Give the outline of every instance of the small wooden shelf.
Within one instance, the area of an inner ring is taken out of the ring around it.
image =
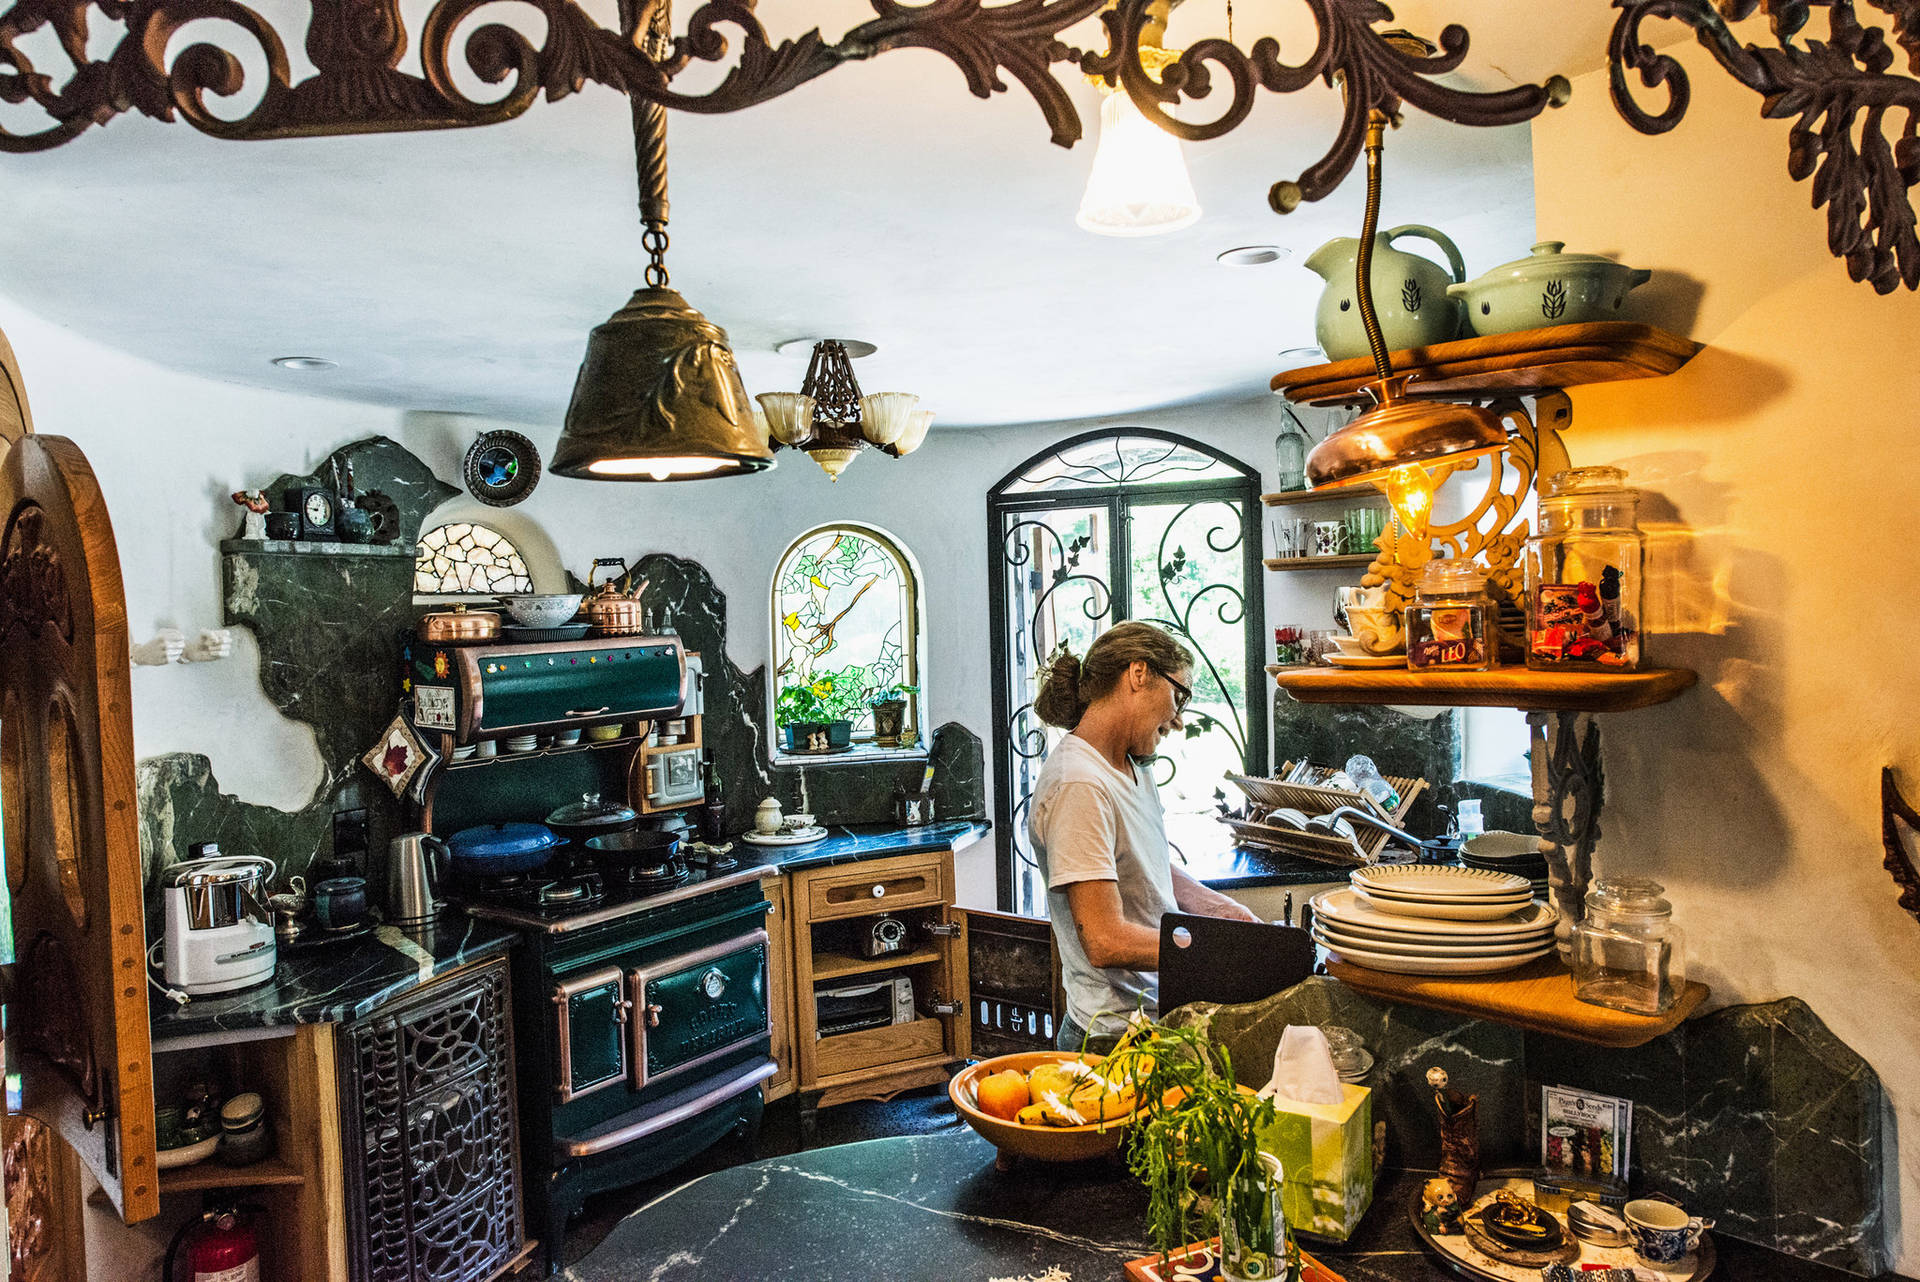
[[[248,1166],[234,1167],[224,1166],[210,1159],[192,1165],[159,1172],[160,1191],[162,1195],[210,1189],[300,1185],[306,1183],[302,1172],[278,1156]]]
[[[1343,502],[1350,506],[1385,506],[1385,494],[1363,486],[1345,486],[1324,489],[1267,493],[1260,496],[1264,505],[1272,507],[1320,503]]]
[[[1610,712],[1643,708],[1666,702],[1696,683],[1697,675],[1689,669],[1653,669],[1627,673],[1544,672],[1514,666],[1487,671],[1415,672],[1404,668],[1357,670],[1301,666],[1267,665],[1278,686],[1302,702],[1436,706],[1512,707],[1528,710]]]
[[[1580,385],[1664,376],[1678,370],[1700,350],[1702,345],[1651,325],[1616,321],[1550,327],[1400,350],[1389,354],[1392,370],[1418,374],[1407,390],[1409,396],[1461,398],[1525,394]],[[1371,357],[1356,358],[1284,371],[1272,378],[1271,387],[1295,404],[1334,405],[1372,401],[1360,389],[1377,377]]]
[[[509,751],[497,742],[495,755],[487,757],[474,756],[463,760],[454,760],[449,751],[445,751],[444,769],[453,770],[473,769],[496,765],[508,761],[519,761],[598,750],[639,747],[645,752],[645,737],[629,735],[610,740],[583,740],[573,744],[541,747],[521,752]]]
[[[1263,559],[1265,569],[1280,572],[1364,568],[1371,565],[1376,558],[1373,554],[1271,558]]]
[[[933,948],[922,948],[872,959],[825,952],[814,954],[813,978],[817,982],[939,962],[942,958],[940,951]]]
[[[1661,1016],[1638,1015],[1582,1002],[1575,997],[1572,973],[1556,958],[1549,956],[1507,973],[1458,977],[1405,975],[1382,972],[1337,961],[1328,961],[1328,973],[1359,992],[1395,1003],[1462,1014],[1549,1035],[1609,1047],[1635,1047],[1672,1030],[1692,1014],[1710,993],[1708,987],[1690,981],[1673,1008]]]

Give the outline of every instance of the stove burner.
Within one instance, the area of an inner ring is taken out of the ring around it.
[[[583,906],[596,903],[604,896],[600,879],[591,873],[578,876],[542,885],[537,891],[537,901],[542,906]]]
[[[677,861],[662,865],[631,868],[627,871],[625,883],[629,888],[648,893],[669,889],[686,881],[689,874]]]

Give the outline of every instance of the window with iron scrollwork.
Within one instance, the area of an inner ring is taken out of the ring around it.
[[[1011,911],[1044,914],[1046,898],[1026,835],[1028,803],[1046,754],[1062,733],[1042,725],[1032,709],[1037,673],[1062,644],[1078,655],[1106,628],[1125,619],[1144,620],[1165,627],[1194,654],[1193,696],[1182,732],[1165,741],[1152,769],[1166,808],[1169,840],[1185,856],[1228,845],[1231,834],[1214,818],[1216,793],[1226,773],[1265,771],[1267,710],[1259,683],[1259,625],[1264,612],[1259,557],[1257,471],[1195,441],[1139,428],[1121,428],[1078,436],[1016,468],[989,493],[988,514],[992,562],[997,840],[1000,846],[1000,906]]]

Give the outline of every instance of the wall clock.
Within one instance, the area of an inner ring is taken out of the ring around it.
[[[532,492],[541,474],[541,463],[536,447],[522,434],[504,429],[479,434],[468,450],[463,463],[463,478],[466,488],[473,497],[492,506],[509,506],[519,503]]]

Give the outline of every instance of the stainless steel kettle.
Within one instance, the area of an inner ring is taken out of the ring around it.
[[[387,893],[387,919],[390,924],[401,926],[431,922],[445,906],[439,890],[442,869],[449,859],[448,849],[442,839],[426,833],[408,833],[395,838],[390,842]]]

